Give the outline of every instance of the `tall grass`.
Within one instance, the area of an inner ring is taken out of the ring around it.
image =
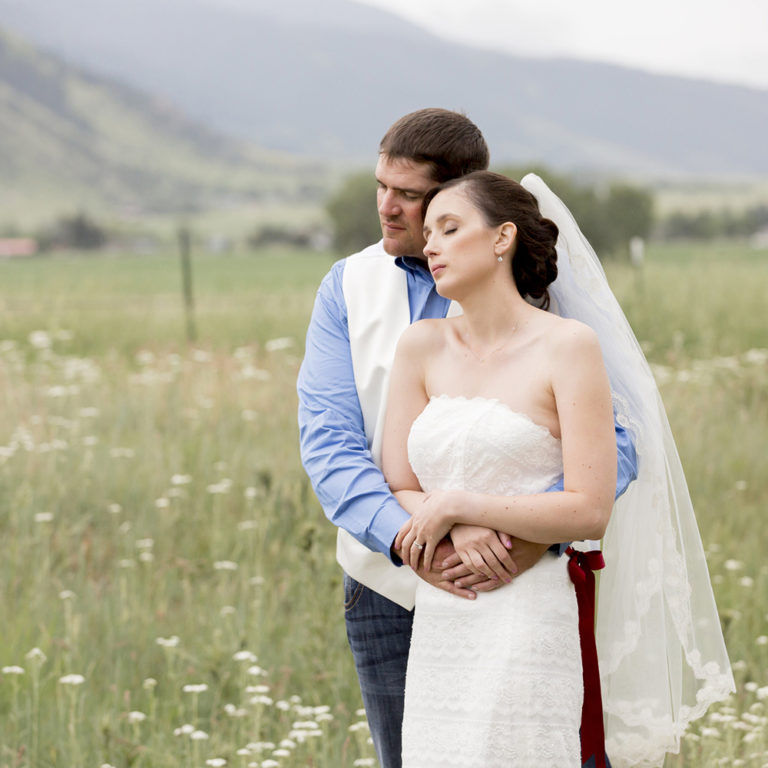
[[[80,255],[0,264],[0,517],[3,534],[0,616],[0,766],[203,766],[323,766],[329,768],[374,764],[360,716],[357,683],[344,636],[340,573],[334,561],[335,531],[322,515],[297,459],[294,385],[314,291],[331,262],[331,256],[276,251],[195,259],[198,343],[186,344],[177,264],[174,256],[93,258]],[[656,369],[691,488],[739,687],[736,697],[693,728],[669,766],[768,764],[765,700],[768,696],[768,573],[762,517],[768,497],[762,466],[768,432],[767,353],[763,303],[768,291],[768,261],[741,248],[722,251],[653,250],[641,274],[621,265],[608,265],[609,277]]]

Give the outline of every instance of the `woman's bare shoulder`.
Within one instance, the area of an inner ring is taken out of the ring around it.
[[[402,334],[398,343],[398,353],[411,355],[415,354],[420,356],[439,348],[444,344],[449,328],[450,321],[443,319],[422,319],[411,324]]]
[[[581,321],[552,315],[548,336],[548,341],[553,360],[560,361],[567,365],[575,363],[595,362],[602,359],[600,344],[597,335],[591,327]]]

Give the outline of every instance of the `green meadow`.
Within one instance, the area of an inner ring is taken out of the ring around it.
[[[171,251],[152,256],[71,254],[0,262],[0,516],[4,555],[0,559],[0,768],[101,768],[198,766],[350,768],[375,764],[344,632],[341,575],[334,559],[335,529],[325,519],[301,468],[297,446],[295,382],[315,290],[335,255],[278,250],[193,256],[196,341],[187,341],[178,257]],[[703,246],[650,245],[643,268],[608,262],[608,276],[654,368],[689,481],[738,687],[737,694],[693,726],[666,766],[763,766],[768,764],[768,586],[765,461],[768,431],[768,253],[725,242]]]

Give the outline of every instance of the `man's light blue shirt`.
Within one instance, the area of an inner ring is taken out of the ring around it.
[[[355,383],[351,356],[346,305],[343,294],[342,279],[346,259],[335,263],[319,287],[306,339],[305,356],[298,376],[300,447],[303,464],[327,517],[336,525],[345,529],[369,549],[380,552],[391,558],[391,545],[408,516],[392,495],[380,470],[374,463],[367,444],[362,414]],[[445,318],[450,302],[436,292],[433,279],[421,260],[409,257],[396,258],[396,264],[406,272],[411,322],[427,318]],[[635,450],[628,433],[617,424],[616,431],[618,457],[617,498],[637,475]],[[563,481],[559,480],[549,491],[563,490]]]

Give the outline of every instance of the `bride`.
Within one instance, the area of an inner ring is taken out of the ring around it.
[[[546,543],[604,538],[608,567],[601,583],[597,630],[603,688],[607,749],[615,765],[659,765],[689,722],[734,688],[684,479],[651,374],[594,255],[563,205],[536,176],[522,180],[534,192],[496,173],[476,172],[441,185],[426,198],[425,251],[438,293],[461,304],[461,316],[415,323],[401,337],[392,372],[382,451],[384,475],[410,517],[395,541],[404,562],[414,568],[430,566],[437,544],[449,531],[462,562],[475,572],[502,579],[504,570],[474,526],[489,527],[531,541]],[[584,698],[577,601],[566,558],[550,553],[508,587],[465,602],[419,581],[407,676],[403,733],[403,768],[541,766],[581,766],[580,730]],[[611,514],[616,478],[615,418],[632,433],[639,459],[639,476]],[[563,492],[544,492],[563,476]]]

